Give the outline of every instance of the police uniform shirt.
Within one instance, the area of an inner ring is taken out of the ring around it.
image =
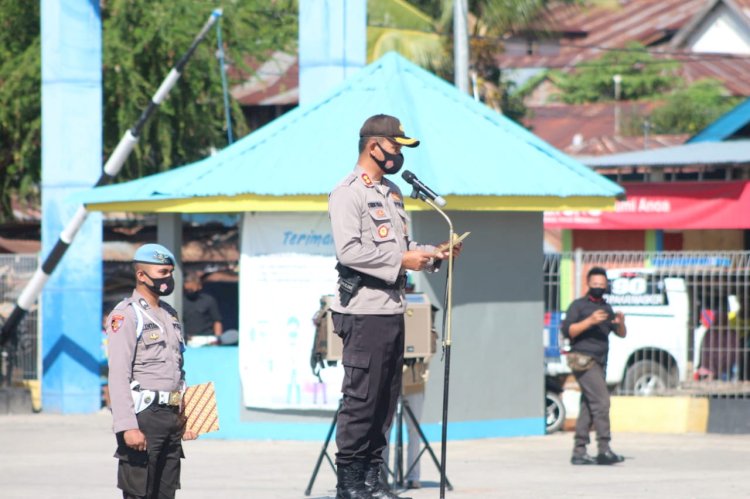
[[[601,364],[605,364],[608,356],[608,334],[615,329],[612,323],[614,316],[613,308],[602,299],[601,301],[594,301],[587,296],[572,301],[566,313],[566,317],[561,327],[563,335],[570,339],[571,351],[577,352],[592,356]],[[570,338],[569,331],[570,325],[584,320],[596,311],[602,309],[608,314],[609,319],[590,327],[574,338]]]
[[[402,273],[402,254],[408,250],[436,251],[434,246],[418,244],[409,240],[408,229],[409,219],[405,210],[402,193],[395,184],[384,177],[380,183],[373,180],[359,165],[329,195],[329,213],[337,258],[340,263],[355,270],[383,280],[390,284],[395,283]],[[346,307],[341,305],[338,292],[330,309],[336,312],[351,314],[399,314],[405,312],[406,306],[404,291],[395,289],[378,289],[361,287]]]
[[[138,381],[142,389],[167,392],[181,390],[184,384],[183,358],[182,353],[184,344],[180,324],[175,310],[165,302],[159,301],[159,308],[151,308],[141,294],[134,290],[132,296],[120,302],[109,315],[107,322],[109,369],[109,389],[115,433],[126,430],[138,428],[131,392],[131,381]],[[137,316],[134,307],[138,307],[144,322],[141,338],[137,339]]]

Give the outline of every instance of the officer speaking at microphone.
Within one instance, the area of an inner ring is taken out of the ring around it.
[[[114,430],[117,442],[115,456],[118,460],[118,486],[126,499],[143,498],[163,499],[174,498],[176,490],[180,488],[180,459],[184,457],[181,441],[197,438],[194,433],[187,431],[181,414],[182,393],[185,389],[183,363],[184,339],[176,311],[159,298],[173,293],[175,257],[166,247],[155,244],[145,244],[136,251],[133,261],[136,285],[132,295],[119,303],[107,318],[109,358],[109,384]]]
[[[396,174],[403,165],[402,147],[417,147],[420,141],[406,136],[398,118],[382,114],[369,117],[360,129],[359,156],[356,167],[329,195],[329,213],[338,263],[339,291],[331,308],[334,330],[343,340],[343,363],[345,374],[342,388],[343,399],[337,420],[337,499],[395,498],[381,479],[381,468],[386,441],[385,433],[390,427],[401,385],[404,347],[405,271],[436,270],[441,260],[448,257],[448,251],[437,253],[434,246],[422,245],[410,240],[403,197],[398,187],[384,176]],[[454,256],[459,253],[461,247],[455,247]]]

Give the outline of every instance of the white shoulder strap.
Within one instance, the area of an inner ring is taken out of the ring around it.
[[[136,340],[140,340],[143,332],[144,322],[143,318],[143,314],[139,306],[138,306],[133,302],[131,302],[136,315]]]

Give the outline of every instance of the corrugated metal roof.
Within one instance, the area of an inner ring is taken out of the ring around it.
[[[613,136],[615,135],[593,137],[588,139],[584,139],[580,145],[571,145],[563,149],[563,151],[574,156],[597,156],[634,151],[638,151],[679,145],[684,143],[689,136],[688,134],[679,134],[677,135],[655,135],[631,137],[627,136]]]
[[[557,4],[547,10],[546,16],[550,21],[571,30],[575,29],[586,33],[585,38],[565,39],[560,40],[560,52],[556,55],[540,55],[512,56],[500,53],[498,60],[500,67],[507,68],[534,67],[572,67],[580,62],[595,59],[601,56],[603,52],[600,48],[622,48],[628,43],[634,41],[649,45],[670,36],[689,21],[703,8],[706,0],[634,0],[621,3],[614,7],[605,5],[583,5],[569,6]]]
[[[270,59],[259,65],[249,61],[250,66],[255,66],[255,72],[252,76],[248,77],[236,69],[230,70],[234,77],[246,77],[246,81],[232,87],[231,94],[241,105],[297,104],[298,100],[299,69],[298,56],[282,52],[275,52]]]
[[[473,99],[446,82],[394,53],[390,53],[350,78],[318,103],[293,110],[211,157],[183,167],[122,184],[97,188],[75,199],[87,203],[110,203],[250,194],[275,196],[324,195],[355,165],[359,129],[366,118],[377,113],[391,114],[400,117],[408,134],[421,138],[422,146],[405,152],[407,166],[438,192],[463,196],[538,196],[561,197],[584,196],[611,198],[623,193],[620,187],[552,147],[522,127]]]
[[[671,42],[671,45],[677,47],[683,46],[688,39],[694,34],[702,31],[706,29],[705,21],[708,19],[714,20],[719,13],[726,9],[736,14],[739,18],[750,24],[750,9],[748,9],[749,2],[746,0],[706,0],[702,7],[688,23],[677,34]]]
[[[672,147],[594,157],[578,157],[579,161],[589,166],[595,167],[614,166],[650,166],[732,164],[750,164],[750,139],[740,141],[718,142],[705,142],[686,144]]]
[[[682,143],[690,136],[686,134],[672,135],[652,135],[647,139],[642,135],[629,137],[616,133],[615,122],[615,102],[604,102],[575,105],[560,105],[530,106],[528,116],[524,122],[535,134],[557,148],[574,155],[593,155],[610,154],[641,149],[648,143],[652,147],[660,147],[677,145]],[[620,101],[620,120],[623,124],[634,114],[645,116],[662,103],[656,102],[632,101]]]
[[[702,79],[711,78],[721,81],[729,92],[735,96],[750,96],[750,58],[727,55],[703,54],[693,54],[687,59],[679,58],[681,66],[676,73],[689,84]]]

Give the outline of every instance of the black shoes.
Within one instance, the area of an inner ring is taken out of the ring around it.
[[[571,465],[594,465],[598,463],[597,459],[587,454],[577,455],[572,456],[571,461]]]
[[[616,454],[610,450],[602,454],[599,454],[596,458],[596,463],[600,465],[610,465],[620,463],[626,459],[622,456]]]
[[[587,454],[571,456],[571,464],[576,465],[610,465],[620,463],[626,459],[622,456],[616,454],[610,450],[600,455],[595,458]]]
[[[366,489],[371,495],[372,499],[410,499],[412,498],[401,497],[391,492],[389,487],[383,478],[382,468],[380,466],[369,464],[366,469],[364,484]]]
[[[366,489],[364,481],[365,477],[365,463],[360,461],[349,464],[339,464],[337,467],[337,478],[338,478],[336,499],[372,499],[372,494]]]

